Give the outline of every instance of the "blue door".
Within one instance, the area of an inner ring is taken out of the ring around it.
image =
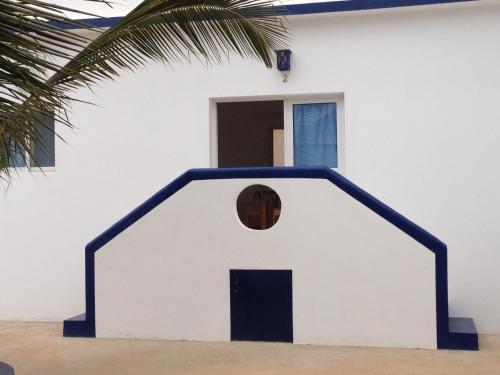
[[[293,342],[292,295],[292,270],[230,270],[231,340]]]

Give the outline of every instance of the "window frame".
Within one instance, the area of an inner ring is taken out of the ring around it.
[[[213,168],[218,168],[218,144],[217,103],[232,102],[283,100],[284,134],[285,166],[294,166],[293,139],[293,104],[306,104],[326,102],[331,103],[336,103],[337,121],[337,168],[331,168],[341,174],[345,174],[345,122],[344,93],[312,93],[308,94],[263,95],[247,96],[213,97],[209,98],[209,165]]]
[[[18,166],[10,166],[7,168],[19,171],[38,172],[46,173],[47,172],[55,172],[56,168],[56,162],[55,158],[56,154],[55,148],[56,150],[57,137],[55,134],[57,123],[54,115],[53,122],[54,120],[54,134],[53,132],[54,140],[54,166],[39,167],[35,165],[31,157],[27,151],[24,152],[24,158],[26,162],[24,165]],[[31,144],[31,152],[34,152],[34,144]]]
[[[302,98],[284,99],[284,115],[285,153],[285,166],[294,166],[294,135],[293,112],[293,104],[309,104],[332,103],[336,103],[337,127],[337,167],[332,169],[340,173],[344,173],[345,169],[345,158],[344,150],[345,146],[344,113],[344,107],[343,98],[339,96],[333,96],[311,97],[305,96]]]

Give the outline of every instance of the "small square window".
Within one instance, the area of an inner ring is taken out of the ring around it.
[[[29,166],[31,167],[38,168],[55,167],[55,136],[54,132],[55,128],[54,114],[47,114],[35,113],[35,123],[34,125],[39,135],[40,142],[32,144],[31,149],[32,157],[29,161]],[[13,156],[8,162],[8,166],[18,168],[27,166],[28,153],[23,151],[12,139],[11,141],[11,149]]]

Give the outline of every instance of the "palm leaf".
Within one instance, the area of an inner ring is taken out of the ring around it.
[[[35,0],[0,0],[0,176],[9,176],[8,164],[20,152],[27,153],[32,159],[31,144],[41,142],[37,129],[35,111],[47,114],[54,113],[58,122],[72,127],[66,112],[74,98],[70,96],[71,90],[118,77],[122,70],[134,70],[152,61],[171,64],[181,61],[190,61],[192,56],[204,62],[219,63],[230,53],[258,60],[271,68],[273,50],[284,48],[288,41],[288,35],[281,16],[283,9],[273,6],[270,0],[145,0],[116,24],[105,31],[93,30],[100,34],[92,41],[76,31],[68,30],[68,27],[91,29],[86,23],[68,19],[63,12],[75,10]],[[68,61],[64,65],[55,61]]]

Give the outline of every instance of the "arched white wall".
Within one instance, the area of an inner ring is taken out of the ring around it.
[[[436,348],[436,308],[434,254],[407,235],[326,180],[307,179],[231,179],[192,182],[150,212],[95,253],[96,337],[126,337],[228,341],[230,337],[229,269],[291,269],[293,273],[293,317],[294,343]],[[255,183],[268,185],[279,194],[282,202],[282,214],[277,224],[268,230],[256,231],[247,228],[240,222],[236,212],[236,197],[246,187]]]

